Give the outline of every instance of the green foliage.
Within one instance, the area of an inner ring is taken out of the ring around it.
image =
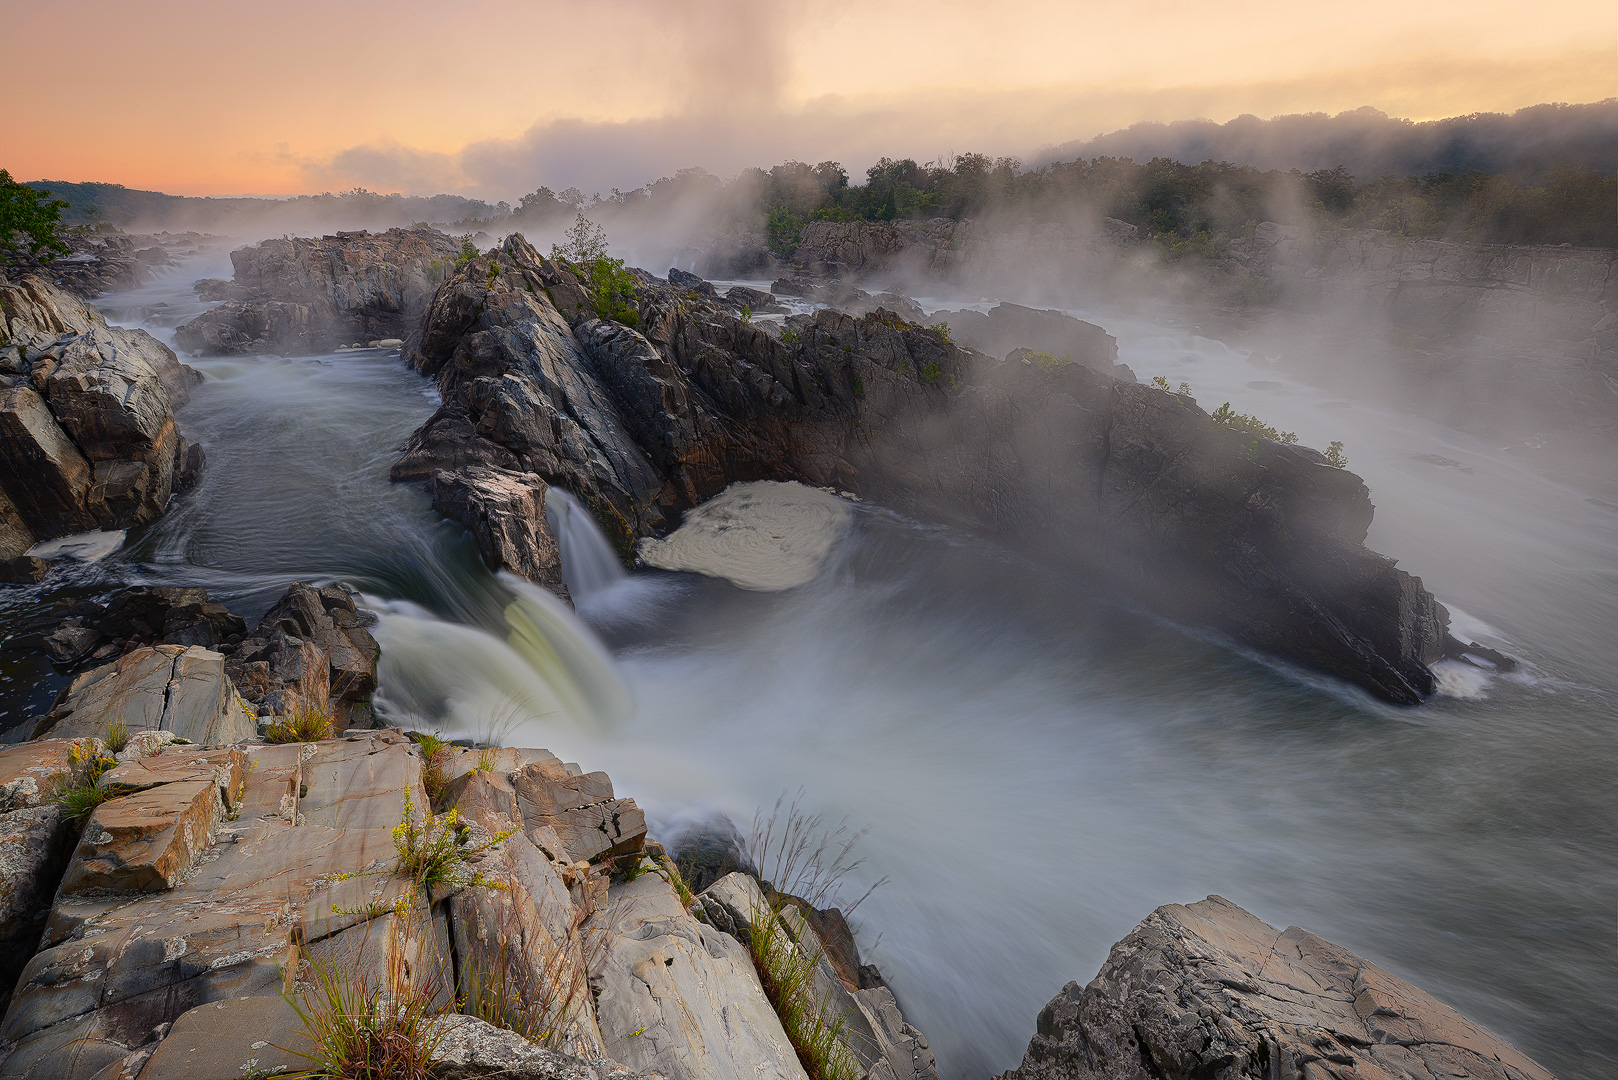
[[[783,258],[789,257],[800,242],[802,230],[805,223],[803,217],[792,211],[787,205],[777,204],[768,208],[766,215],[766,230],[767,246],[772,253]]]
[[[1192,388],[1188,382],[1182,381],[1178,384],[1178,388],[1171,388],[1165,377],[1155,376],[1150,380],[1150,385],[1157,389],[1186,397],[1192,397]]]
[[[423,756],[423,785],[430,800],[435,805],[441,803],[448,783],[447,768],[449,759],[453,752],[453,745],[436,734],[410,732],[406,736],[418,746]]]
[[[92,740],[76,742],[69,748],[69,770],[58,775],[55,801],[63,808],[66,818],[81,823],[102,803],[125,793],[124,787],[102,783],[106,773],[117,765],[116,759],[96,750]]]
[[[1065,355],[1058,357],[1047,351],[1035,351],[1028,354],[1026,359],[1037,367],[1046,372],[1054,371],[1073,362],[1071,355]]]
[[[474,840],[473,827],[460,822],[457,811],[453,809],[442,815],[425,814],[418,820],[412,795],[407,791],[401,823],[393,828],[392,835],[398,855],[395,872],[412,879],[425,888],[442,887],[453,889],[472,887],[500,889],[505,887],[469,865],[475,858],[511,836],[516,830],[492,834],[481,840]]]
[[[585,266],[585,279],[592,295],[593,309],[598,318],[615,321],[633,327],[638,325],[639,313],[633,301],[637,291],[637,280],[633,272],[625,268],[624,260],[599,256]]]
[[[387,958],[384,971],[376,973],[369,964],[348,964],[335,954],[318,956],[301,949],[292,987],[283,991],[283,997],[300,1019],[310,1048],[292,1051],[311,1063],[301,1076],[346,1080],[427,1080],[438,1057],[439,1037],[434,1022],[449,1012],[448,1006],[435,1003],[443,997],[443,962],[413,965],[408,962],[409,930],[397,929],[400,941],[381,944]],[[409,926],[407,904],[394,918],[399,927]]]
[[[0,254],[14,259],[25,254],[37,258],[45,255],[64,256],[71,254],[71,248],[56,236],[63,209],[70,207],[68,202],[50,198],[50,193],[14,181],[7,170],[0,169]]]
[[[129,737],[129,730],[126,721],[121,718],[116,718],[109,723],[104,741],[110,753],[114,755],[121,753],[127,748]]]
[[[455,261],[455,267],[458,269],[478,257],[480,253],[475,245],[471,233],[460,236],[460,251]]]
[[[810,1080],[858,1080],[862,1072],[858,1060],[847,1047],[844,1037],[845,1020],[827,994],[817,992],[814,981],[819,959],[818,952],[793,940],[778,906],[750,913],[749,942],[751,956],[765,993],[781,1020],[783,1028]]]
[[[1295,433],[1281,431],[1251,415],[1239,413],[1233,410],[1229,402],[1225,402],[1210,416],[1214,421],[1230,428],[1281,443],[1293,444],[1298,441]]]
[[[931,324],[929,328],[940,342],[947,345],[954,345],[948,323],[941,321],[936,323]]]
[[[267,743],[276,744],[317,742],[331,737],[336,723],[336,718],[326,704],[300,700],[290,703],[285,715],[270,722],[263,731],[263,738]]]
[[[937,383],[942,377],[944,373],[942,367],[935,361],[927,361],[922,365],[921,374],[922,381],[932,384]]]
[[[1346,468],[1348,463],[1344,450],[1344,444],[1340,441],[1333,440],[1328,446],[1324,454],[1327,464],[1337,468]]]
[[[782,329],[780,339],[784,345],[795,345],[798,341],[800,337],[799,331],[795,327],[787,326]]]

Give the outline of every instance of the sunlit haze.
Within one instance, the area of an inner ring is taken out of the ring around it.
[[[677,6],[638,2],[317,3],[297,0],[261,4],[60,2],[36,5],[4,0],[0,15],[11,43],[71,50],[72,77],[11,79],[0,134],[10,170],[20,178],[105,181],[184,194],[298,193],[360,186],[407,193],[447,191],[509,200],[541,183],[605,191],[699,164],[721,175],[786,158],[835,158],[858,170],[883,153],[930,159],[966,150],[1019,156],[1142,121],[1372,108],[1417,120],[1554,101],[1595,101],[1618,94],[1613,5],[1587,0],[1548,5],[1510,0],[1304,5],[1258,0],[1215,5],[1168,0],[1151,6],[1037,1],[1005,3],[702,0]]]

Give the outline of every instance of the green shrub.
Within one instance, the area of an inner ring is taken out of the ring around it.
[[[457,270],[479,256],[479,252],[473,241],[471,234],[466,234],[460,237],[460,252],[455,261],[455,266]]]
[[[1327,463],[1335,468],[1346,469],[1348,463],[1344,450],[1344,444],[1340,441],[1332,441],[1328,446],[1324,454]]]
[[[1293,444],[1298,441],[1295,433],[1281,431],[1253,416],[1235,412],[1228,401],[1219,407],[1211,416],[1214,421],[1230,428],[1284,444]]]
[[[55,800],[70,820],[80,824],[102,803],[126,793],[123,787],[103,783],[103,776],[118,764],[115,759],[93,748],[93,741],[86,739],[83,743],[75,742],[69,751],[69,769],[58,775]]]
[[[51,199],[49,193],[14,181],[7,170],[0,169],[0,256],[15,258],[25,254],[37,258],[43,255],[68,256],[73,250],[56,235],[62,211],[71,205],[66,201]]]
[[[931,324],[929,328],[940,342],[944,344],[952,345],[953,341],[949,326],[946,322],[941,321],[936,323]]]
[[[631,327],[638,326],[638,310],[633,302],[637,289],[637,278],[625,266],[624,260],[609,258],[603,255],[594,259],[584,267],[586,281],[591,292],[594,311],[598,318],[615,321]]]
[[[110,721],[104,741],[109,752],[114,755],[121,753],[127,748],[129,736],[127,722],[120,718]]]
[[[473,859],[514,834],[515,829],[489,835],[487,839],[474,842],[472,826],[461,823],[454,808],[442,815],[427,814],[418,820],[412,795],[407,791],[401,823],[393,828],[392,835],[398,855],[395,872],[413,879],[425,888],[442,886],[452,889],[471,887],[502,889],[505,885],[488,878],[469,864]]]
[[[327,705],[301,700],[290,703],[285,715],[269,723],[262,734],[266,743],[277,744],[318,742],[332,736],[337,719]]]

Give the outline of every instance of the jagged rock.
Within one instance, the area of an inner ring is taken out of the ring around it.
[[[213,355],[269,352],[291,355],[330,351],[341,345],[404,338],[437,283],[453,264],[460,250],[458,241],[432,228],[391,229],[383,233],[343,232],[317,239],[274,239],[230,253],[235,275],[229,289],[212,280],[197,283],[202,296],[223,298],[226,302],[176,329],[176,341],[186,350]]]
[[[793,258],[818,274],[870,274],[881,270],[932,276],[948,276],[960,262],[957,235],[970,225],[936,217],[927,221],[855,222],[814,221],[805,226]]]
[[[750,870],[743,839],[735,824],[721,813],[700,824],[687,828],[669,845],[669,855],[689,887],[699,894],[720,879],[734,872]]]
[[[595,319],[588,299],[553,305],[552,296],[582,297],[578,280],[513,234],[498,250],[469,261],[435,293],[408,359],[439,382],[444,404],[413,440],[393,474],[402,480],[475,460],[533,473],[581,498],[621,546],[666,530],[680,513],[738,480],[771,479],[838,487],[920,516],[963,524],[1046,557],[1106,573],[1174,617],[1220,629],[1260,648],[1357,683],[1390,700],[1411,704],[1434,687],[1429,665],[1442,655],[1447,615],[1415,579],[1363,546],[1372,508],[1364,484],[1311,450],[1256,439],[1218,424],[1189,400],[1112,376],[1110,339],[1098,329],[1057,314],[1008,308],[1001,322],[1056,334],[1101,367],[987,358],[880,308],[861,318],[827,309],[788,318],[783,331],[754,326],[702,294],[639,278],[636,327]]]
[[[717,290],[710,282],[695,274],[676,268],[672,268],[668,271],[667,278],[670,285],[680,289],[693,290],[702,295],[711,296],[717,295]]]
[[[546,483],[536,475],[473,465],[462,467],[453,472],[441,470],[434,473],[432,485],[433,506],[440,514],[468,526],[486,563],[496,569],[507,569],[555,591],[565,591],[561,576],[559,547],[547,524],[545,513]]]
[[[429,1072],[433,1080],[473,1080],[488,1077],[504,1080],[639,1080],[658,1076],[625,1069],[610,1060],[598,1059],[593,1062],[536,1046],[515,1033],[470,1016],[453,1014],[434,1021],[433,1037],[437,1040],[439,1055]]]
[[[257,731],[224,667],[224,656],[198,646],[163,645],[133,650],[112,663],[80,675],[69,684],[55,706],[36,724],[32,737],[72,738],[104,736],[115,719],[124,722],[131,734],[147,730],[168,730],[194,744],[212,745],[239,742],[252,738]]]
[[[20,527],[0,528],[0,558],[20,554],[23,535],[42,540],[98,528],[116,530],[151,521],[163,512],[190,459],[190,446],[174,425],[173,408],[185,401],[197,373],[179,364],[173,353],[143,331],[111,327],[86,305],[36,277],[0,284],[0,345],[16,343],[28,382],[0,390],[0,480],[9,509],[0,518],[15,518]]]
[[[381,649],[365,625],[366,620],[346,590],[333,586],[317,588],[294,582],[280,601],[263,616],[253,630],[236,645],[226,661],[226,670],[246,700],[262,706],[264,711],[282,713],[293,702],[323,703],[329,698],[345,708],[368,700],[376,688],[376,667]]]
[[[749,953],[737,940],[692,918],[669,883],[653,872],[612,887],[604,920],[606,945],[599,975],[598,1019],[609,1053],[630,1068],[657,1071],[673,1080],[803,1080],[806,1074],[759,983]]]
[[[645,844],[646,828],[644,815],[632,799],[615,797],[610,777],[603,772],[574,775],[558,765],[541,761],[526,766],[513,775],[513,787],[525,827],[552,829],[572,860],[595,861],[640,850]]]
[[[1553,1080],[1550,1073],[1509,1045],[1416,988],[1343,949],[1295,927],[1280,931],[1215,895],[1193,905],[1160,907],[1112,950],[1096,979],[1084,988],[1070,982],[1039,1014],[1038,1029],[1019,1068],[1003,1075],[1005,1080],[1268,1080],[1273,1077],[1351,1076],[1365,1080],[1428,1080],[1436,1076],[1472,1080]]]
[[[724,298],[740,308],[748,309],[752,314],[771,313],[778,313],[785,310],[770,293],[737,284],[726,291]]]

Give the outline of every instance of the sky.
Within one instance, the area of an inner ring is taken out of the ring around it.
[[[880,155],[928,160],[968,150],[1019,157],[1142,121],[1344,111],[1367,105],[1414,120],[1618,96],[1618,16],[1612,0],[1360,0],[1357,4],[1264,0],[1112,2],[952,0],[591,0],[432,0],[148,0],[0,0],[0,21],[19,56],[67,51],[71,66],[49,77],[9,79],[0,122],[0,165],[18,178],[110,182],[183,194],[285,194],[366,188],[415,194],[451,192],[512,201],[541,185],[607,192],[699,165],[725,177],[749,165],[839,159],[857,176]]]

